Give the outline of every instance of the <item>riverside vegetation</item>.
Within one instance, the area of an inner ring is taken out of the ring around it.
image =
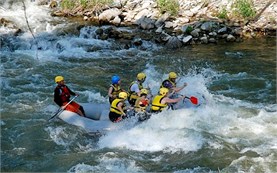
[[[38,4],[45,5],[49,5],[52,9],[52,16],[81,18],[82,22],[72,30],[80,28],[84,25],[90,25],[99,26],[96,32],[97,38],[105,40],[111,38],[124,42],[126,48],[133,46],[139,46],[143,40],[152,41],[156,43],[163,44],[170,48],[176,48],[192,44],[201,44],[216,43],[220,41],[230,42],[239,41],[248,38],[253,38],[268,35],[276,35],[277,3],[273,0],[266,0],[262,1],[256,0],[52,0],[49,4],[47,0],[40,0]],[[128,27],[133,29],[128,31],[117,29],[120,27]]]

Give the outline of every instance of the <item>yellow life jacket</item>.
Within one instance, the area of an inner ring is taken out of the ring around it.
[[[121,85],[117,85],[111,84],[113,85],[110,85],[113,89],[111,94],[114,96],[118,97],[118,95],[122,90],[120,86]]]
[[[149,105],[148,100],[147,98],[141,98],[141,97],[137,99],[135,103],[135,110],[136,112],[140,112],[145,111],[148,105]]]
[[[120,115],[123,113],[117,108],[117,105],[121,102],[123,102],[122,110],[125,106],[124,101],[124,99],[122,99],[116,98],[116,99],[112,101],[110,109],[110,111]]]
[[[159,111],[164,110],[167,106],[167,104],[161,104],[161,100],[166,96],[158,95],[156,96],[155,96],[152,102],[151,110],[152,109],[154,111]]]
[[[140,82],[134,81],[130,84],[128,91],[129,94],[128,99],[131,100],[135,100],[139,97],[135,91],[131,91],[131,86],[136,83],[138,84],[140,90],[144,88],[143,87],[142,84],[138,83]]]

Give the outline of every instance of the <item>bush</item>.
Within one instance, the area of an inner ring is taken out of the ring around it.
[[[169,12],[171,15],[176,16],[178,13],[179,9],[179,5],[178,0],[157,0],[158,7],[161,14],[166,13],[164,12]]]
[[[223,19],[227,19],[228,17],[227,11],[226,7],[225,7],[220,10],[222,11],[219,11],[219,13],[217,15],[218,18]]]
[[[109,5],[113,3],[113,0],[63,0],[61,3],[61,7],[64,9],[68,9],[72,10],[74,8],[81,6],[85,9],[93,8],[94,9],[99,9],[105,7],[107,5]]]
[[[70,10],[74,8],[75,6],[75,2],[76,4],[75,0],[63,0],[62,2],[61,0],[61,5],[62,9],[70,9]]]
[[[236,11],[234,12],[236,12],[244,18],[251,18],[255,16],[256,12],[254,8],[254,6],[252,0],[235,0],[233,4],[233,7],[234,5]]]

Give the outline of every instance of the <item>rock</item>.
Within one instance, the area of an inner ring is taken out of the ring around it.
[[[217,40],[214,38],[209,38],[208,42],[211,43],[217,43]]]
[[[184,37],[182,41],[185,45],[186,44],[190,42],[191,41],[193,37],[190,35],[185,37]]]
[[[163,29],[162,31],[163,26],[161,26],[154,32],[158,33],[162,33]]]
[[[52,8],[56,8],[58,5],[57,1],[54,0],[50,2],[49,7]]]
[[[164,32],[162,32],[160,36],[161,41],[164,41],[165,42],[169,40],[171,36],[168,34]]]
[[[229,34],[226,39],[227,42],[234,42],[236,39],[233,35]]]
[[[142,45],[142,39],[140,38],[138,38],[133,41],[133,45],[138,46]]]
[[[181,27],[181,31],[184,33],[186,33],[189,26],[190,25],[185,25]]]
[[[171,36],[173,37],[170,37],[165,46],[168,48],[172,48],[173,49],[182,47],[182,42],[175,36]]]
[[[165,28],[174,28],[176,26],[173,22],[167,21],[169,22],[165,22]]]
[[[86,15],[85,17],[84,15],[83,20],[87,21],[89,19]]]
[[[194,13],[188,10],[184,11],[182,15],[187,17],[191,17],[195,14]]]
[[[104,32],[103,28],[98,28],[97,30],[96,28],[95,34],[100,35],[102,35]]]
[[[155,23],[155,25],[157,28],[163,25],[166,20],[170,17],[170,14],[168,13],[166,13],[162,15]]]
[[[207,31],[211,31],[213,23],[214,22],[206,22],[202,24],[200,28],[202,29],[200,30]]]
[[[208,42],[208,38],[205,36],[200,38],[201,42],[202,43],[207,44]]]
[[[116,16],[112,21],[111,23],[117,26],[121,23],[121,20],[119,16]]]
[[[109,9],[102,12],[99,16],[99,21],[102,21],[109,22],[113,19],[121,14],[121,11],[120,10],[116,8],[111,8],[113,9]]]
[[[200,30],[198,29],[194,29],[190,34],[194,37],[199,37],[199,34]]]
[[[154,22],[152,19],[145,17],[142,18],[137,21],[137,23],[142,29],[146,30],[153,29],[155,27]]]
[[[217,33],[215,32],[210,32],[209,35],[210,36],[216,37],[217,35]]]
[[[217,31],[218,34],[223,34],[227,33],[227,27],[226,26],[222,28]]]
[[[136,20],[140,20],[142,18],[148,17],[147,18],[151,17],[151,11],[147,10],[149,9],[145,9],[141,11],[136,14],[134,18],[135,22]]]

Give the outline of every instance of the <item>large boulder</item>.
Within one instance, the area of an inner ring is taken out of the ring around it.
[[[109,22],[114,19],[122,13],[119,9],[115,8],[111,8],[113,9],[109,9],[102,12],[99,16],[99,21],[108,22]]]
[[[168,48],[172,48],[173,49],[182,47],[182,42],[175,36],[171,36],[173,37],[170,37],[166,44],[167,49]]]

